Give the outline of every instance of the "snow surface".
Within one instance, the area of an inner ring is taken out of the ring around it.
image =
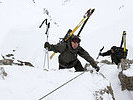
[[[122,72],[127,76],[133,76],[133,65],[130,65],[132,66],[128,69]]]
[[[46,71],[42,70],[42,69],[26,67],[10,66],[6,66],[4,67],[9,76],[4,80],[6,81],[1,80],[1,86],[0,84],[1,92],[1,96],[2,100],[11,100],[37,100],[45,95],[54,89],[63,84],[72,78],[80,74],[81,72],[74,73],[74,72],[66,70]],[[93,74],[89,72],[86,72],[86,73],[82,75],[76,79],[66,85],[60,89],[48,96],[43,100],[79,100],[83,99],[84,100],[88,100],[88,98],[92,100],[95,100],[94,95],[96,90],[103,89],[106,87],[104,86],[109,86],[109,82],[104,78],[100,75],[95,72]],[[106,97],[107,93],[106,95],[103,97]],[[95,85],[99,84],[98,85],[98,86]],[[90,83],[91,81],[91,85]]]
[[[100,49],[104,46],[105,48],[103,52],[109,49],[114,45],[119,46],[121,41],[122,32],[127,30],[127,47],[129,51],[128,54],[128,58],[131,59],[133,58],[133,47],[132,45],[133,41],[132,36],[133,28],[133,11],[132,13],[133,5],[132,7],[133,1],[131,0],[69,0],[35,0],[35,4],[32,0],[1,0],[0,7],[0,53],[3,55],[10,54],[10,53],[14,54],[15,60],[19,60],[28,61],[32,63],[35,67],[35,68],[22,67],[18,66],[3,66],[8,75],[4,80],[0,80],[0,96],[2,100],[36,100],[66,81],[72,77],[76,76],[78,73],[71,72],[67,71],[58,71],[58,61],[57,59],[59,54],[56,54],[54,58],[50,62],[50,71],[42,71],[44,62],[45,48],[44,50],[43,46],[46,40],[46,36],[45,34],[46,28],[45,24],[40,30],[39,26],[46,17],[50,22],[51,26],[49,30],[49,42],[54,44],[58,42],[60,37],[63,37],[69,28],[73,29],[80,21],[86,11],[90,8],[94,8],[96,9],[94,13],[90,18],[83,31],[81,35],[81,44],[85,50],[87,50],[94,59],[96,58],[98,54]],[[80,77],[76,80],[71,83],[51,96],[46,99],[51,100],[81,100],[80,96],[84,100],[95,100],[92,94],[95,89],[107,85],[107,82],[100,82],[100,77],[95,74],[86,73],[86,74]],[[113,89],[116,100],[133,100],[133,93],[127,90],[121,91],[120,83],[118,78],[118,74],[121,69],[117,69],[116,65],[102,65],[100,71],[102,73],[103,73],[110,83]],[[124,73],[127,75],[132,76],[133,70],[132,69]],[[97,60],[107,59],[110,60],[110,57],[101,57]],[[79,57],[83,65],[85,65],[86,61]],[[44,9],[49,11],[49,15],[45,15]],[[98,86],[95,82],[102,84],[103,85]],[[53,52],[48,52],[50,56]],[[80,95],[78,98],[76,94]],[[91,80],[90,78],[95,78]],[[104,100],[109,100],[108,98]],[[91,77],[94,75],[95,77]],[[92,83],[89,81],[93,81]],[[97,85],[97,87],[94,86]]]

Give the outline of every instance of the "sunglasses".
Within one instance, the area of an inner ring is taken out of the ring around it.
[[[78,42],[76,43],[80,43],[81,40],[78,38],[73,38],[72,40],[74,43]]]

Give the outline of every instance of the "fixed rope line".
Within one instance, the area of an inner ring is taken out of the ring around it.
[[[45,98],[57,90],[64,86],[72,81],[86,72],[87,71],[85,71],[81,73],[68,81],[58,87],[45,95],[39,99],[37,100],[41,100]]]
[[[73,78],[69,80],[63,84],[53,90],[45,95],[39,99],[37,100],[41,100],[45,98],[54,92],[61,88],[75,79],[84,74],[84,73],[90,71],[88,70],[89,71],[84,71]],[[100,67],[104,65],[105,64],[101,65]]]

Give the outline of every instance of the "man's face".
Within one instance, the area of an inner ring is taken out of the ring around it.
[[[111,52],[114,53],[114,51],[115,50],[111,49]]]
[[[79,43],[75,42],[72,41],[71,44],[73,49],[77,49],[77,48],[79,45]]]

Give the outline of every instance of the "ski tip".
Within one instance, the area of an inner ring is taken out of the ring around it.
[[[91,10],[91,8],[87,11],[87,12]]]
[[[95,10],[95,8],[91,10],[91,15]]]
[[[85,13],[90,13],[91,11],[91,7],[90,9]]]
[[[96,9],[92,9],[90,8],[86,13],[89,18],[93,13],[95,10]]]
[[[126,35],[126,31],[123,31],[123,35]]]

